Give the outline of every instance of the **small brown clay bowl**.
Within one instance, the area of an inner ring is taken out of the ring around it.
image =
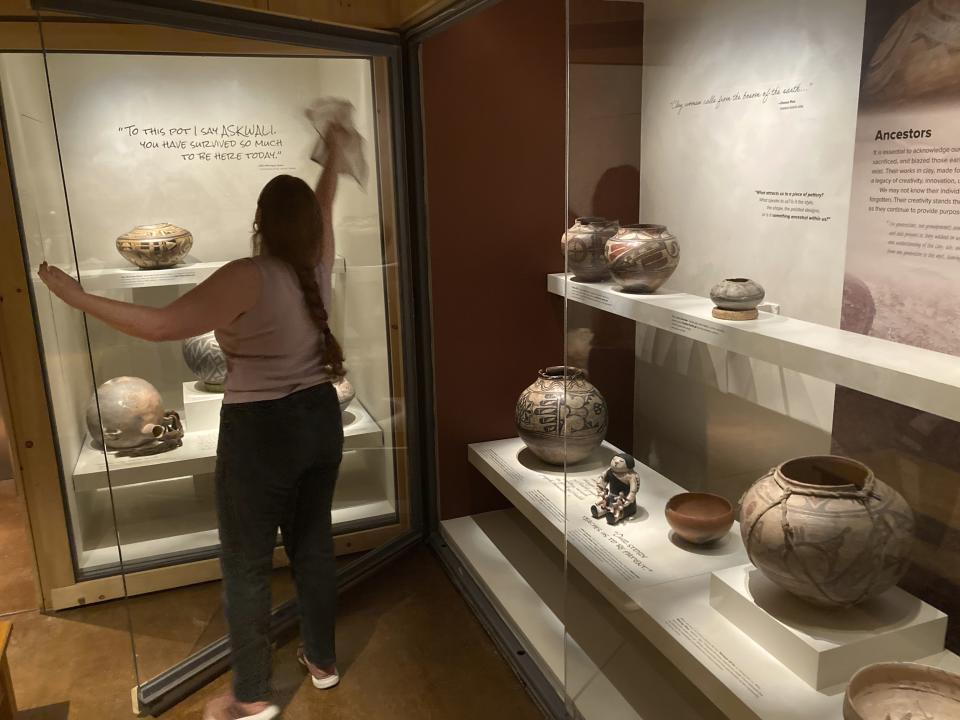
[[[726,499],[716,494],[697,492],[687,492],[676,495],[668,501],[665,511],[667,522],[678,536],[691,543],[699,545],[713,542],[725,536],[732,526],[734,519],[734,510],[732,504]]]
[[[960,676],[938,668],[915,663],[898,663],[890,662],[869,665],[858,671],[850,681],[845,694],[843,708],[843,720],[888,720],[892,718],[932,718],[936,720],[960,717]]]

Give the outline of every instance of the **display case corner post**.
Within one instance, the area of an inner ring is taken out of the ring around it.
[[[3,357],[2,372],[7,398],[10,446],[15,475],[24,499],[35,576],[38,582],[37,599],[44,609],[54,608],[53,588],[74,584],[76,575],[62,487],[62,474],[47,391],[46,376],[35,312],[35,305],[23,243],[22,224],[15,192],[15,180],[8,154],[9,142],[5,123],[0,140],[0,231],[7,240],[0,245],[0,353]]]

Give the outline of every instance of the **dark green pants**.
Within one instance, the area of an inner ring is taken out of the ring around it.
[[[292,567],[301,617],[301,632],[308,660],[321,667],[335,663],[334,631],[337,590],[331,519],[332,501],[342,455],[343,432],[341,415],[335,390],[329,382],[276,400],[223,405],[217,454],[216,487],[226,612],[231,639],[234,693],[239,701],[250,702],[267,699],[271,670],[271,646],[268,633],[270,619],[272,558],[279,528]]]

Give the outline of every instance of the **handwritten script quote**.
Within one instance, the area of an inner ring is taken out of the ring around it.
[[[715,109],[727,105],[750,102],[760,104],[764,104],[775,100],[780,110],[802,109],[803,105],[797,101],[797,97],[811,88],[813,83],[796,83],[788,85],[775,84],[771,86],[716,93],[708,96],[685,100],[675,99],[670,101],[670,106],[678,115],[685,110],[693,108],[711,107]]]

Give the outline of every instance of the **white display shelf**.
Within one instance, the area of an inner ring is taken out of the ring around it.
[[[80,280],[85,290],[92,291],[199,284],[229,261],[216,261],[212,262],[188,262],[171,268],[151,270],[140,269],[128,264],[114,267],[94,268],[80,268]],[[347,268],[343,257],[337,256],[333,270],[335,274],[344,273]]]
[[[441,534],[484,593],[519,638],[559,695],[572,697],[580,718],[602,720],[714,720],[719,714],[699,711],[696,703],[691,703],[689,683],[668,663],[657,655],[641,635],[625,625],[615,609],[591,590],[583,591],[566,581],[562,553],[531,528],[516,510],[505,510],[441,522]],[[557,612],[578,612],[573,635],[564,636],[565,627]]]
[[[548,275],[547,285],[550,292],[588,306],[721,348],[954,420],[960,420],[960,358],[941,353],[769,313],[761,313],[756,321],[725,321],[712,318],[713,303],[707,298],[681,293],[632,294],[620,292],[613,282],[581,283],[559,273]]]
[[[894,587],[877,597],[852,608],[818,608],[786,593],[750,564],[712,572],[710,591],[710,605],[815,689],[824,689],[845,682],[860,668],[873,662],[906,662],[943,651],[947,626],[947,615],[898,587]]]
[[[114,487],[176,477],[214,472],[218,434],[217,429],[191,432],[187,426],[182,446],[173,450],[155,455],[142,457],[119,457],[114,453],[106,454],[95,446],[90,435],[86,435],[84,445],[73,471],[73,481],[76,491],[93,490],[110,486]],[[381,447],[384,441],[383,431],[359,400],[355,398],[344,412],[344,416],[352,420],[344,426],[344,450]]]
[[[122,542],[125,529],[121,526],[119,533],[124,564],[156,559],[161,557],[208,549],[219,545],[219,536],[217,528],[127,543]],[[347,523],[392,515],[396,512],[394,504],[387,500],[381,499],[365,503],[347,504],[338,507],[335,502],[332,512],[333,527]],[[79,568],[87,571],[106,566],[114,565],[121,561],[116,545],[83,551],[80,554]]]
[[[519,438],[469,445],[468,458],[559,550],[565,548],[569,562],[577,570],[728,717],[762,720],[803,720],[840,717],[844,684],[817,691],[714,609],[710,603],[711,572],[744,564],[748,561],[736,528],[714,548],[681,547],[668,536],[663,513],[670,495],[684,490],[638,462],[641,485],[636,502],[647,511],[615,527],[589,517],[592,491],[584,498],[584,488],[606,468],[615,448],[607,444],[590,459],[568,469],[565,497],[563,469],[543,465],[534,459]],[[917,661],[960,671],[960,658],[945,651]]]

